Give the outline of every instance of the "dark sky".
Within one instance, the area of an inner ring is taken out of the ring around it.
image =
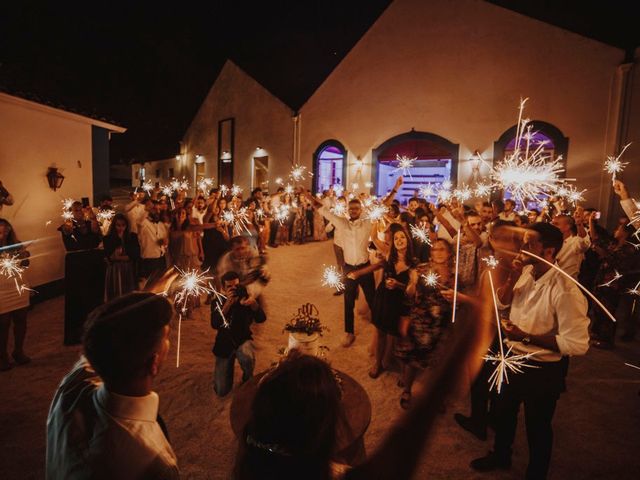
[[[3,3],[0,19],[0,87],[13,92],[22,91],[87,113],[100,115],[127,127],[128,133],[114,136],[111,147],[113,160],[152,160],[175,155],[179,141],[226,59],[231,58],[294,109],[299,108],[389,4],[391,0],[212,0],[203,2],[173,1],[166,5],[161,2],[126,1],[90,2],[21,0]],[[623,48],[638,45],[638,17],[632,6],[635,0],[491,0],[499,4]]]

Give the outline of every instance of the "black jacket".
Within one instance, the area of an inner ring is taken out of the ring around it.
[[[227,358],[241,345],[248,340],[252,340],[252,333],[250,328],[251,322],[260,323],[266,321],[266,315],[261,307],[254,311],[248,306],[244,306],[237,302],[233,305],[225,315],[230,327],[225,327],[220,313],[216,307],[216,302],[214,301],[211,308],[211,326],[218,331],[212,351],[216,357]]]

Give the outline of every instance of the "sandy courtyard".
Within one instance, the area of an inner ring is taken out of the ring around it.
[[[567,393],[559,400],[554,422],[555,440],[550,479],[635,479],[640,471],[640,458],[637,453],[640,442],[640,371],[624,366],[624,362],[640,364],[640,344],[636,341],[609,352],[592,349],[586,357],[572,360]],[[373,451],[392,422],[402,414],[395,373],[385,373],[375,381],[366,376],[370,360],[367,352],[373,329],[362,317],[356,320],[357,341],[349,350],[338,346],[342,336],[342,298],[333,296],[331,290],[320,286],[322,265],[335,263],[330,243],[324,242],[269,250],[269,266],[273,278],[266,290],[267,322],[254,328],[258,372],[268,367],[278,357],[278,349],[287,344],[282,328],[301,304],[311,302],[319,308],[321,319],[330,328],[322,342],[330,348],[328,357],[334,367],[348,373],[361,383],[370,395],[373,410],[371,424],[365,436],[367,452]],[[173,334],[172,353],[157,381],[156,388],[161,398],[160,411],[168,426],[183,478],[196,479],[227,479],[233,462],[236,442],[229,423],[229,410],[232,394],[222,399],[215,397],[212,388],[213,357],[211,351],[214,334],[209,325],[209,308],[202,306],[193,319],[183,323],[181,367],[175,368],[175,328]],[[34,359],[30,365],[0,374],[0,477],[5,480],[41,479],[44,475],[46,416],[50,400],[58,382],[78,357],[79,348],[62,346],[63,298],[57,298],[35,306],[30,313],[27,351]],[[522,479],[528,455],[523,422],[519,424],[512,471],[491,475],[474,474],[468,467],[469,460],[486,453],[492,444],[479,441],[457,427],[452,418],[454,411],[467,412],[467,398],[449,400],[446,414],[441,415],[416,477],[434,479],[477,478]]]

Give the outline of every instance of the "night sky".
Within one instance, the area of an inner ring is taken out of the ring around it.
[[[231,58],[294,110],[301,106],[389,4],[390,0],[207,1],[203,4],[185,1],[171,3],[126,1],[98,2],[39,2],[25,0],[4,3],[0,19],[0,88],[10,92],[29,94],[88,114],[97,115],[127,127],[128,133],[114,136],[111,145],[112,162],[166,158],[177,153],[178,143],[227,58]],[[638,16],[630,1],[493,0],[495,4],[505,6],[630,51],[639,44]]]

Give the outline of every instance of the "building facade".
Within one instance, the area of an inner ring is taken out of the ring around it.
[[[409,198],[419,183],[473,184],[487,176],[492,164],[512,148],[520,98],[529,97],[524,116],[531,118],[539,139],[545,139],[550,154],[563,156],[566,178],[573,178],[580,189],[586,189],[586,203],[601,209],[603,216],[614,217],[610,177],[603,173],[604,159],[630,140],[640,141],[640,81],[622,50],[480,0],[395,0],[298,111],[294,112],[231,62],[227,62],[183,139],[180,161],[195,179],[198,159],[205,164],[199,169],[221,183],[235,183],[244,188],[273,186],[276,177],[285,177],[293,164],[304,165],[316,175],[307,183],[315,192],[337,183],[378,194],[384,194],[397,176],[396,154],[418,159],[399,196]],[[640,150],[635,144],[628,152],[628,158],[636,157]]]
[[[79,199],[86,197],[91,201],[109,193],[109,138],[111,133],[123,133],[126,128],[0,92],[0,179],[13,197],[15,204],[1,208],[0,215],[12,224],[20,240],[32,242],[28,247],[32,256],[30,267],[25,270],[25,280],[37,290],[64,277],[64,262],[65,250],[57,228],[61,223],[62,201],[67,198]],[[61,187],[55,191],[48,184],[47,173],[50,167],[56,168],[64,177]]]

